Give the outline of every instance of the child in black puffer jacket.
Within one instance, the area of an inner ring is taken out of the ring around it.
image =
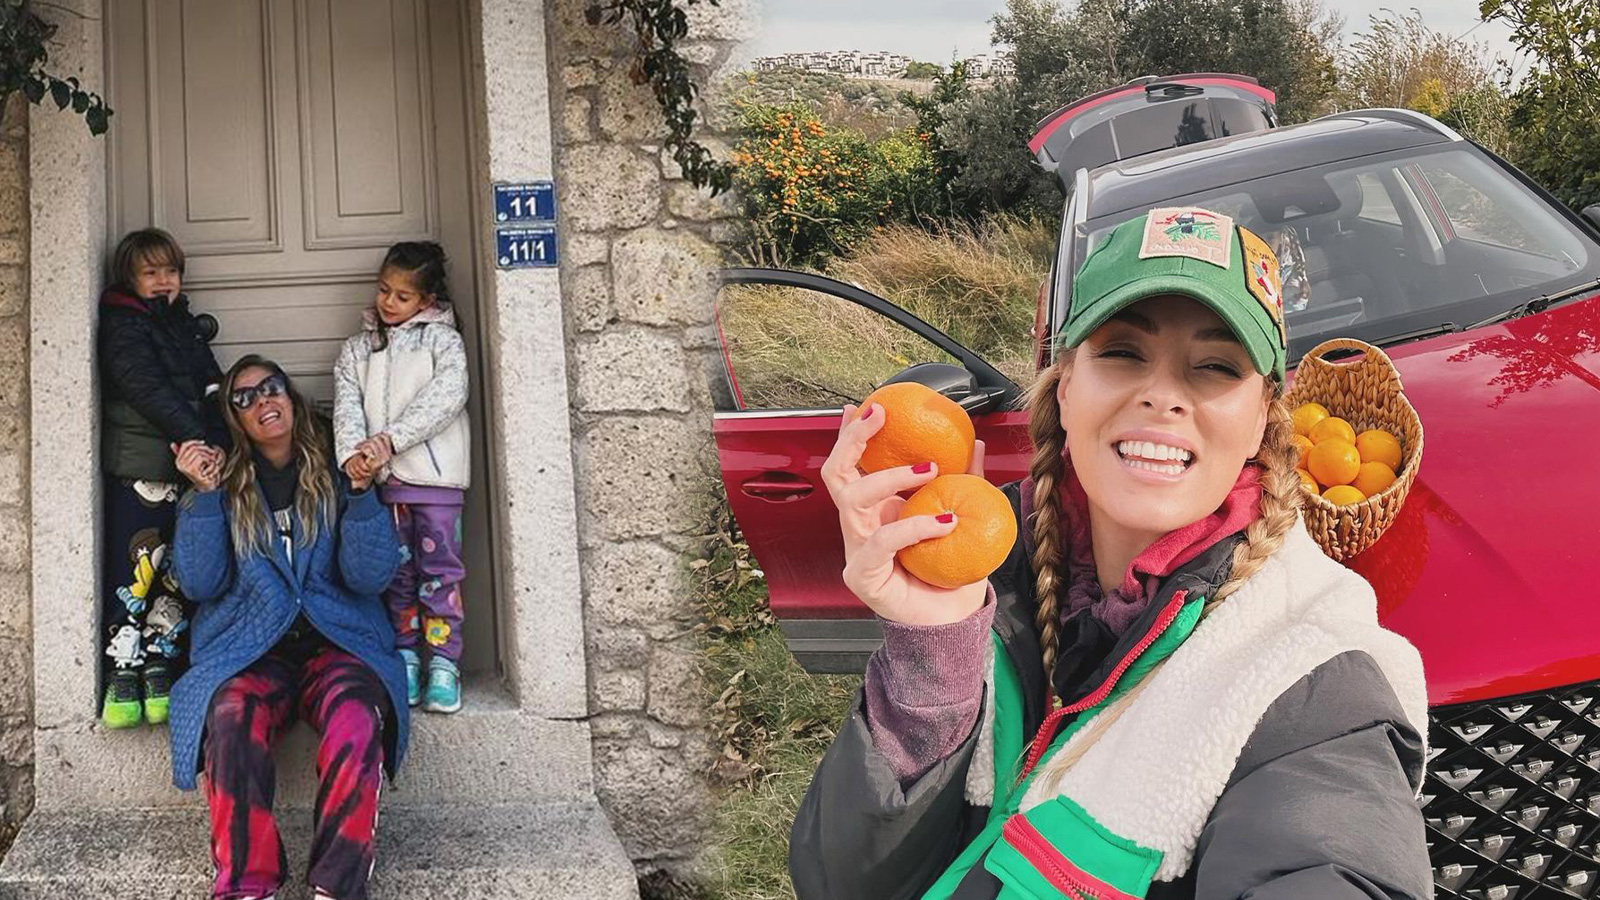
[[[102,412],[102,467],[105,478],[104,522],[106,530],[101,626],[105,639],[103,724],[114,729],[167,721],[168,690],[180,671],[189,619],[188,605],[168,571],[180,480],[174,462],[176,448],[195,441],[209,448],[212,464],[220,467],[226,435],[212,396],[223,376],[207,342],[217,331],[214,318],[192,314],[180,287],[186,260],[177,242],[163,230],[147,229],[130,233],[120,242],[113,257],[108,288],[101,298],[98,340]]]

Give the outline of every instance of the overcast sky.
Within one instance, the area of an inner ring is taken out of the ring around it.
[[[757,56],[804,50],[852,49],[897,51],[925,61],[946,62],[955,54],[971,55],[989,50],[990,18],[1004,6],[1004,0],[757,0],[764,5],[765,24],[745,53]],[[1428,27],[1455,35],[1468,34],[1468,39],[1486,44],[1492,52],[1512,58],[1507,29],[1502,23],[1478,24],[1478,0],[1399,0],[1324,0],[1324,4],[1345,14],[1347,35],[1352,35],[1368,26],[1368,16],[1384,8],[1419,9]]]

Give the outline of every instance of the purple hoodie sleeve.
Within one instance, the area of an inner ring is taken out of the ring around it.
[[[984,605],[963,621],[939,626],[912,626],[881,619],[885,642],[867,663],[864,686],[866,720],[873,741],[905,788],[962,745],[980,714],[987,659],[987,645],[995,608],[995,595],[991,586]]]

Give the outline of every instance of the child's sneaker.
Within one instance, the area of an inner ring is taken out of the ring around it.
[[[420,704],[422,700],[421,669],[420,659],[415,649],[403,648],[399,650],[405,667],[408,705],[414,707]]]
[[[135,727],[142,722],[143,712],[140,696],[140,676],[135,670],[121,669],[113,672],[106,687],[101,722],[108,728],[118,729]]]
[[[450,713],[458,711],[462,704],[459,671],[455,663],[443,657],[432,657],[429,662],[429,678],[424,705],[424,709],[431,712]]]
[[[144,667],[142,676],[144,720],[151,724],[162,724],[168,721],[169,699],[172,682],[170,671],[164,663],[147,663]]]

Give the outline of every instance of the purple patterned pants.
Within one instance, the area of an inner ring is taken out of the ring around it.
[[[385,600],[397,637],[397,647],[415,649],[425,641],[435,655],[457,661],[461,657],[463,610],[461,583],[466,573],[461,558],[462,524],[462,505],[394,503],[392,507],[405,558],[385,593]]]

